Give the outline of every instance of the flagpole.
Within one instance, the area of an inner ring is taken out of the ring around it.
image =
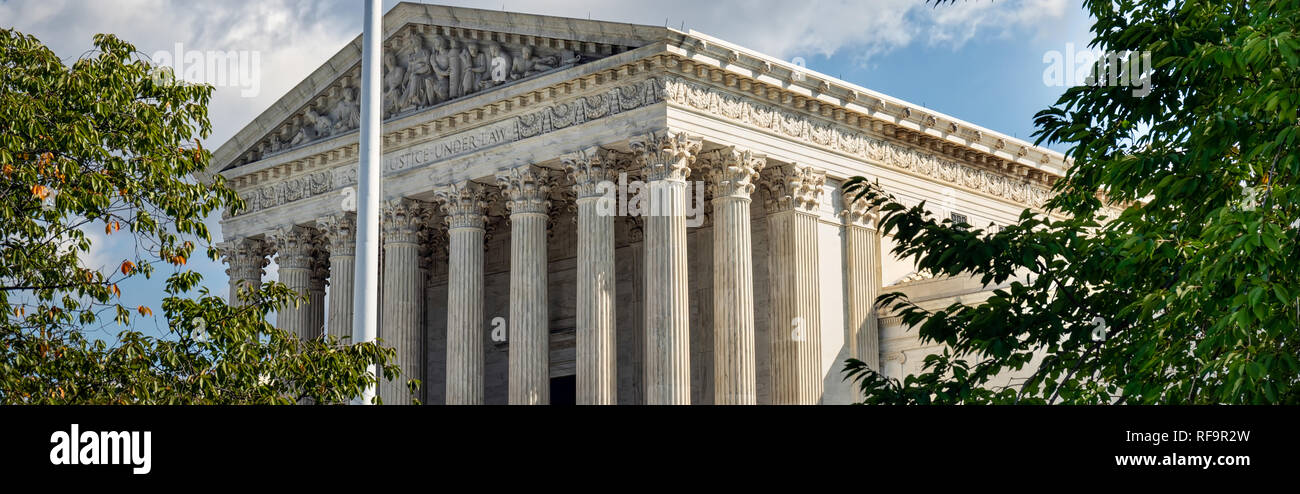
[[[380,244],[379,226],[379,212],[381,193],[381,144],[379,140],[382,107],[380,94],[383,29],[382,23],[381,0],[365,0],[363,34],[360,114],[360,154],[358,164],[358,179],[356,252],[359,258],[355,265],[353,342],[374,342],[377,336],[378,294],[378,264]],[[375,395],[375,386],[369,386],[353,404],[371,404]],[[380,377],[372,363],[367,370],[372,376]]]

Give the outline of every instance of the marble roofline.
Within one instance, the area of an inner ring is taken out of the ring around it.
[[[980,154],[900,126],[854,115],[806,98],[797,110],[798,97],[771,87],[723,74],[671,55],[642,56],[657,49],[651,46],[506,86],[387,122],[384,137],[386,157],[400,155],[406,150],[507,124],[568,106],[594,95],[654,92],[654,101],[635,101],[626,109],[638,111],[639,124],[624,116],[609,122],[642,131],[673,127],[661,105],[710,115],[724,121],[737,104],[747,107],[740,119],[749,118],[753,108],[763,108],[775,120],[753,129],[824,148],[863,163],[903,171],[1000,200],[1038,207],[1053,176],[993,156]],[[250,212],[261,211],[256,194],[259,189],[287,188],[292,197],[271,200],[271,207],[317,196],[333,196],[350,183],[345,174],[356,161],[356,132],[352,132],[273,156],[268,159],[223,172],[250,205]],[[520,154],[502,155],[477,149],[460,157],[493,156],[494,161],[482,175],[534,157]],[[578,146],[585,134],[569,132],[567,140],[551,136],[547,142]],[[828,167],[828,179],[841,180],[864,170],[839,170]],[[562,129],[536,129],[509,139],[513,142]],[[434,169],[441,159],[414,167]],[[247,222],[243,213],[229,227]],[[554,155],[572,149],[549,150]],[[753,127],[755,122],[738,122]],[[455,173],[471,173],[468,168]]]
[[[495,110],[501,105],[481,104],[486,100],[509,100],[526,87],[535,88],[583,73],[600,73],[614,64],[632,62],[638,57],[676,63],[684,72],[744,90],[753,89],[756,95],[778,101],[788,108],[816,113],[893,138],[1005,169],[1014,175],[1047,180],[1062,176],[1069,165],[1063,155],[996,132],[770,57],[696,32],[685,33],[671,29],[585,21],[634,31],[640,36],[662,31],[662,40],[608,57],[474,94],[411,114],[397,116],[384,125],[388,129],[429,113],[452,112],[463,106],[475,105]],[[301,112],[318,95],[330,89],[340,79],[359,68],[359,37],[215,152],[211,170],[221,170],[237,160],[248,149]],[[413,24],[448,20],[424,11],[446,7],[401,4],[386,16],[388,34],[401,32]],[[276,162],[323,144],[319,141],[259,161]],[[514,14],[505,17],[534,17],[552,22],[581,20]],[[341,137],[355,142],[355,130],[325,140],[336,141]],[[478,14],[507,14],[465,9]],[[473,24],[471,20],[462,19],[459,24]],[[252,162],[239,168],[265,163]],[[635,41],[628,35],[621,40]]]

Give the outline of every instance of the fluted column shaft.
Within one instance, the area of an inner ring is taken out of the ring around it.
[[[355,216],[352,212],[326,218],[318,221],[318,227],[323,233],[328,251],[330,289],[329,298],[329,311],[326,329],[329,335],[351,344],[353,320],[356,234]]]
[[[754,301],[750,207],[753,184],[766,162],[764,157],[730,148],[711,153],[708,171],[713,198],[714,267],[713,272],[714,322],[714,404],[752,405],[756,403],[756,379]]]
[[[469,181],[447,187],[437,193],[448,224],[448,274],[446,386],[446,404],[451,405],[480,405],[484,403],[484,272],[485,204],[482,187]]]
[[[544,171],[531,167],[520,167],[498,174],[497,179],[507,200],[506,206],[510,212],[511,234],[508,375],[508,404],[537,405],[550,403],[549,382],[549,318],[547,294],[547,218],[549,186]]]
[[[820,289],[818,271],[818,220],[817,211],[824,174],[805,167],[786,165],[777,169],[766,183],[769,187],[768,215],[771,330],[771,394],[773,404],[818,404],[823,392],[821,366]]]
[[[880,292],[882,283],[881,237],[875,223],[876,217],[866,210],[865,204],[854,203],[851,196],[845,196],[847,267],[847,303],[849,311],[850,347],[854,357],[864,362],[872,369],[879,371],[879,338],[878,317],[874,304]]]
[[[409,379],[423,379],[423,340],[421,331],[423,288],[419,234],[427,219],[427,210],[419,203],[404,200],[391,202],[383,209],[381,226],[384,253],[381,306],[383,315],[378,336],[384,345],[396,349],[396,363],[402,373],[398,379],[381,381],[379,393],[384,404],[413,404],[412,395],[406,384]]]
[[[239,300],[238,294],[242,290],[247,290],[250,286],[255,288],[260,286],[265,267],[270,263],[267,255],[268,249],[264,241],[253,239],[237,239],[222,244],[219,249],[228,266],[226,270],[229,280],[229,305],[234,306],[244,305],[243,301]]]
[[[310,294],[312,273],[315,263],[316,238],[313,231],[302,227],[283,228],[271,236],[277,253],[277,257],[279,281],[302,298],[277,310],[277,327],[290,332],[305,340],[311,337],[309,330],[312,308]]]
[[[598,147],[563,157],[567,173],[573,181],[577,208],[577,234],[576,401],[580,405],[611,405],[617,403],[615,308],[615,264],[613,198],[606,195],[611,189],[615,175],[612,168],[612,153]]]
[[[325,317],[325,308],[326,288],[328,284],[329,268],[328,258],[317,252],[311,273],[307,295],[307,310],[306,325],[304,329],[304,339],[311,339],[319,338],[324,333]]]
[[[639,137],[631,142],[632,147],[642,161],[642,174],[646,178],[650,204],[645,214],[645,270],[646,364],[645,371],[647,404],[689,404],[691,392],[690,369],[690,342],[685,192],[687,185],[685,180],[701,145],[700,141],[682,134],[660,134]]]

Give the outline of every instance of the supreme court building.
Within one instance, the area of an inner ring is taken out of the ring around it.
[[[921,344],[893,315],[872,306],[881,291],[903,291],[925,308],[981,299],[992,289],[969,279],[932,278],[889,256],[892,241],[876,232],[873,213],[846,201],[840,185],[851,176],[867,176],[907,203],[926,201],[935,213],[982,227],[1013,222],[1025,208],[1040,207],[1067,165],[1060,154],[705,35],[668,28],[473,9],[401,3],[384,15],[380,339],[396,349],[403,374],[424,382],[417,399],[426,404],[754,404],[849,404],[856,395],[840,374],[846,358],[860,358],[893,378],[916,371],[935,346]],[[232,297],[238,287],[262,281],[271,260],[278,264],[278,280],[305,295],[309,303],[279,311],[276,324],[301,336],[352,336],[361,41],[359,36],[213,153],[212,172],[224,175],[248,207],[221,220]],[[384,382],[378,390],[385,403],[411,403],[404,385]]]

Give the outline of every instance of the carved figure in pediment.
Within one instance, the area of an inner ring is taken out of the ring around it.
[[[513,67],[513,58],[511,53],[496,42],[489,42],[488,46],[489,66],[490,79],[493,85],[496,85],[512,79],[511,74]]]
[[[405,81],[405,71],[403,67],[397,64],[396,56],[390,52],[384,54],[384,71],[383,80],[385,89],[383,95],[385,115],[398,112],[402,101],[402,97],[403,85]]]
[[[306,133],[306,128],[302,126],[297,126],[292,138],[287,148],[293,148],[305,143],[308,141],[308,137]]]
[[[470,42],[465,42],[465,48],[460,50],[460,61],[464,68],[460,75],[460,95],[467,95],[472,93],[470,92],[478,91],[478,74],[482,74],[482,70],[481,66],[477,64],[478,58],[478,43]]]
[[[434,36],[429,39],[433,48],[429,61],[434,76],[426,82],[427,90],[431,96],[433,105],[449,99],[449,52],[446,46],[446,40],[439,36]]]
[[[464,57],[465,68],[464,73],[462,78],[463,94],[469,94],[477,91],[480,87],[480,83],[487,70],[487,55],[481,51],[479,45],[472,41],[467,41],[465,49],[463,53]]]
[[[464,94],[462,81],[466,67],[467,58],[464,54],[464,49],[460,44],[459,39],[453,38],[449,40],[449,50],[447,54],[447,70],[449,85],[449,99],[453,99],[458,98]]]
[[[319,112],[314,108],[309,108],[306,113],[307,122],[311,125],[313,132],[313,139],[318,139],[326,137],[333,134],[334,124],[323,112]]]
[[[551,70],[559,66],[559,58],[555,56],[534,56],[535,51],[533,47],[525,45],[522,48],[521,56],[516,61],[516,73],[521,77],[527,77],[539,73]]]
[[[354,88],[346,87],[341,90],[341,97],[335,104],[333,109],[334,127],[334,132],[341,132],[357,128],[359,125],[359,108],[356,98],[356,92]]]
[[[429,62],[430,52],[424,48],[420,37],[411,34],[406,37],[405,44],[399,52],[400,58],[405,61],[406,69],[406,81],[403,92],[404,100],[400,106],[405,110],[417,108],[432,104],[431,98],[428,97],[428,80],[435,75]]]

